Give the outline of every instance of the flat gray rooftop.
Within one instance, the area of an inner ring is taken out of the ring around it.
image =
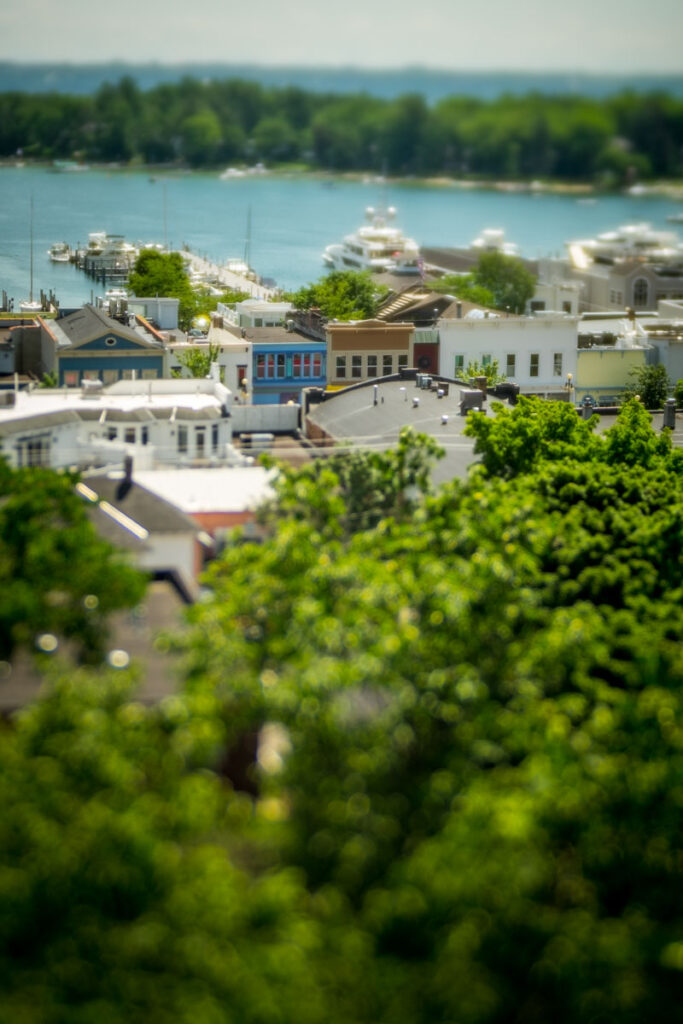
[[[318,405],[310,406],[308,419],[322,429],[342,446],[345,440],[356,446],[382,450],[395,446],[402,427],[409,426],[434,438],[446,451],[445,457],[436,464],[432,477],[435,485],[454,478],[465,478],[469,467],[475,460],[472,439],[462,436],[466,418],[460,416],[460,388],[451,384],[447,395],[439,399],[437,392],[418,388],[414,380],[381,382],[377,383],[377,405],[374,404],[374,388],[372,384],[339,392]],[[413,399],[420,399],[416,407]]]

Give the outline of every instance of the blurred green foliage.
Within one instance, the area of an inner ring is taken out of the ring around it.
[[[631,379],[626,386],[624,393],[626,400],[637,395],[646,409],[655,410],[662,409],[672,387],[666,368],[662,363],[655,365],[646,365],[631,371],[630,375]]]
[[[302,163],[328,171],[385,171],[401,175],[443,174],[457,177],[594,181],[607,187],[616,187],[640,179],[682,176],[683,101],[660,91],[642,95],[626,92],[601,101],[578,96],[505,95],[489,102],[461,96],[446,97],[430,107],[421,96],[408,94],[389,101],[362,95],[315,94],[295,87],[277,89],[237,80],[200,82],[189,78],[142,92],[130,77],[102,85],[93,96],[44,95],[5,93],[0,95],[0,157],[13,156],[20,148],[25,156],[43,159],[71,158],[108,162],[182,163],[194,167],[209,167],[238,162]]]
[[[12,470],[0,459],[0,659],[8,661],[17,648],[33,649],[41,635],[48,634],[70,643],[79,661],[97,663],[101,658],[107,635],[107,620],[112,612],[137,604],[142,598],[146,584],[145,578],[130,566],[125,558],[99,537],[87,516],[86,503],[75,491],[76,477],[40,468]]]
[[[489,308],[515,313],[523,313],[535,290],[536,278],[526,268],[522,260],[516,257],[497,252],[482,252],[473,271],[467,274],[448,274],[429,284],[439,292],[451,293],[457,297]]]
[[[683,462],[668,433],[655,434],[642,404],[630,400],[611,429],[599,434],[568,405],[528,399],[492,418],[471,413],[469,431],[482,460],[468,478],[431,490],[428,467],[440,452],[432,440],[407,432],[390,453],[335,453],[299,470],[283,467],[276,486],[279,504],[264,511],[265,540],[257,545],[237,537],[207,572],[208,599],[192,608],[188,633],[175,639],[185,658],[186,691],[151,710],[140,707],[114,679],[101,695],[83,678],[63,683],[1,736],[3,813],[0,817],[3,910],[0,953],[4,1019],[25,1021],[158,1020],[420,1024],[486,1024],[677,1019],[681,982],[683,755],[681,684],[683,680]],[[227,755],[256,732],[260,738],[252,773],[254,800],[218,781]]]
[[[307,311],[313,308],[319,309],[324,317],[343,321],[368,319],[374,316],[381,302],[389,293],[389,288],[376,282],[369,271],[331,271],[314,283],[310,284],[287,296],[295,309]]]

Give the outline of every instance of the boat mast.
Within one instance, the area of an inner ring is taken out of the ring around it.
[[[244,254],[244,262],[249,268],[250,264],[251,229],[251,219],[252,209],[250,204],[247,211],[247,221]]]
[[[34,228],[34,203],[33,194],[31,194],[30,201],[30,286],[29,301],[33,303],[33,272],[34,274],[33,258],[34,238],[33,240]]]

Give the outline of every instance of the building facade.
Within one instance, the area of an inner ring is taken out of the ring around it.
[[[253,404],[285,404],[289,402],[300,404],[302,389],[309,387],[325,387],[327,380],[327,349],[325,343],[312,341],[288,334],[289,341],[252,341],[252,379],[251,388]]]
[[[576,374],[577,344],[577,318],[548,315],[529,317],[483,316],[479,318],[443,319],[439,321],[440,373],[446,377],[464,378],[471,362],[486,367],[497,361],[500,374],[520,385],[523,392],[542,394],[564,390]]]
[[[394,374],[403,369],[414,366],[414,346],[415,326],[411,323],[388,323],[378,320],[331,323],[326,324],[328,381],[330,387],[343,387],[363,381]]]

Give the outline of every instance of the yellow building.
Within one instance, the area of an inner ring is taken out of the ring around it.
[[[611,398],[618,399],[626,385],[633,382],[632,371],[641,369],[647,362],[647,347],[616,348],[611,346],[596,346],[591,348],[579,348],[577,355],[576,376],[574,381],[575,399],[578,403],[588,394],[599,402]]]

